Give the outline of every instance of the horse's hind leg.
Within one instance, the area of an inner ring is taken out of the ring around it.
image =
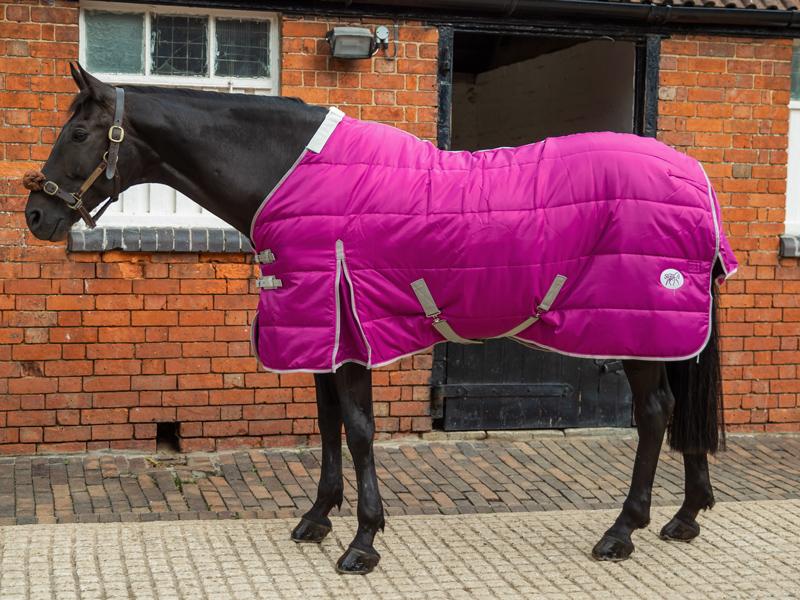
[[[674,405],[674,400],[668,386],[664,365],[660,362],[624,361],[624,366],[633,394],[634,411],[639,437],[630,490],[619,516],[592,550],[593,557],[599,560],[619,561],[628,558],[635,548],[630,537],[633,531],[649,524],[652,487],[666,427]]]
[[[683,454],[685,477],[685,498],[681,507],[674,517],[662,528],[660,535],[662,539],[689,542],[700,534],[700,527],[696,520],[698,513],[702,510],[713,507],[715,502],[709,474],[707,457],[706,453],[690,454]]]
[[[373,546],[374,538],[378,530],[384,527],[383,508],[379,492],[373,452],[374,422],[371,386],[371,372],[358,364],[349,363],[344,365],[335,373],[334,380],[340,402],[341,412],[345,428],[347,443],[353,459],[357,479],[358,499],[357,513],[358,529],[354,539],[337,563],[337,570],[341,573],[365,574],[371,572],[381,558]]]
[[[332,526],[328,515],[334,506],[341,507],[343,495],[341,440],[342,420],[339,401],[334,382],[334,374],[316,374],[315,378],[318,418],[322,447],[322,458],[321,471],[316,500],[311,508],[302,518],[291,534],[292,539],[297,542],[309,542],[320,543],[330,531]]]

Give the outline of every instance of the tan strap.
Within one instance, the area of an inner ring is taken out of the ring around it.
[[[554,279],[544,298],[537,308],[537,317],[541,315],[541,313],[548,311],[556,299],[568,277],[558,274]]]
[[[426,316],[433,319],[433,326],[444,338],[453,343],[468,344],[481,344],[482,342],[478,340],[474,340],[462,337],[455,332],[448,322],[440,317],[441,311],[435,301],[424,279],[419,279],[411,283],[412,289]]]
[[[432,324],[435,329],[447,340],[454,343],[467,344],[482,344],[482,341],[465,338],[457,334],[453,329],[448,322],[442,319],[436,319]]]
[[[107,163],[102,160],[81,186],[75,196],[80,200],[84,194],[88,191],[97,179],[102,173],[106,169]]]
[[[559,274],[555,277],[543,299],[537,307],[535,314],[507,332],[495,338],[512,337],[517,335],[534,324],[539,320],[543,313],[547,312],[555,301],[564,285],[566,281],[567,277]]]
[[[507,337],[512,337],[517,335],[538,321],[538,316],[531,316],[521,323],[515,327],[508,331],[500,335],[495,337],[494,339]]]

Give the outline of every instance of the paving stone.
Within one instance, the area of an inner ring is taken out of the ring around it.
[[[383,558],[374,573],[366,577],[337,576],[333,565],[356,530],[355,518],[333,517],[333,533],[320,545],[292,544],[288,537],[295,519],[191,521],[0,527],[0,587],[2,599],[119,598],[251,600],[259,597],[308,600],[345,598],[408,599],[515,599],[520,598],[570,599],[721,599],[800,598],[800,500],[724,503],[702,515],[703,535],[691,544],[668,543],[657,538],[658,529],[675,509],[663,507],[653,510],[653,524],[635,534],[636,551],[630,560],[618,564],[592,561],[588,552],[617,511],[577,511],[463,515],[401,516],[391,519],[375,543]]]
[[[105,520],[141,521],[162,519],[165,514],[178,514],[180,519],[241,518],[254,512],[272,517],[301,515],[313,502],[320,470],[320,449],[250,450],[216,454],[140,456],[126,454],[59,457],[7,457],[0,461],[0,524],[66,523]],[[446,433],[441,441],[396,442],[375,445],[376,465],[385,505],[392,514],[473,513],[480,511],[543,511],[594,508],[619,508],[627,491],[637,442],[632,436],[564,436],[560,433],[554,437],[529,437],[509,435],[504,439],[462,439]],[[730,435],[728,450],[711,460],[711,476],[719,502],[800,498],[800,435]],[[653,494],[654,506],[680,504],[683,492],[682,457],[666,450],[662,454]],[[355,478],[347,450],[344,454],[345,498],[340,515],[354,514],[356,505]]]

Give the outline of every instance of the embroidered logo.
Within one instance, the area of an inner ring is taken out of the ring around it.
[[[684,285],[684,277],[681,272],[675,269],[665,269],[660,276],[660,282],[663,287],[672,290],[676,290],[680,288]]]

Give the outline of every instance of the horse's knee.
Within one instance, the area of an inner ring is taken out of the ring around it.
[[[370,453],[372,449],[374,434],[374,428],[371,424],[359,423],[358,425],[351,428],[346,432],[347,445],[354,459],[357,460],[364,457]]]
[[[667,416],[671,415],[675,405],[675,399],[668,389],[659,388],[646,395],[645,397],[640,399],[640,409],[644,415],[653,417],[658,416]]]
[[[653,429],[657,432],[662,430],[666,427],[674,407],[674,399],[668,390],[658,390],[644,396],[634,397],[634,410],[637,426],[640,431]]]

